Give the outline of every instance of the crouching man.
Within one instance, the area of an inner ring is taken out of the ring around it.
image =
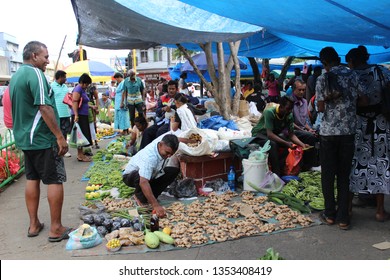
[[[154,210],[156,210],[158,216],[163,217],[166,215],[165,210],[156,199],[175,179],[180,171],[180,168],[174,164],[172,165],[173,158],[171,158],[176,152],[179,146],[179,139],[174,134],[167,134],[159,141],[157,140],[152,142],[132,157],[127,165],[123,174],[123,182],[127,185],[135,188],[134,199],[140,204],[150,203]]]

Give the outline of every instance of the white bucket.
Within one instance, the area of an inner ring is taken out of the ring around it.
[[[247,159],[243,159],[242,164],[243,168],[243,172],[244,180],[243,189],[247,191],[256,191],[256,190],[249,186],[247,182],[249,182],[254,185],[259,186],[262,181],[263,181],[268,170],[268,164],[267,159],[258,161],[251,161]]]

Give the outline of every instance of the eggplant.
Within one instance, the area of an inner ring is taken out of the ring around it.
[[[118,230],[121,228],[121,223],[117,221],[114,221],[112,224],[111,231]]]
[[[94,219],[92,214],[89,214],[82,217],[83,222],[87,224],[92,225],[94,224]]]
[[[130,220],[129,220],[125,218],[121,219],[121,227],[131,227],[131,223]]]
[[[105,219],[102,224],[109,232],[111,231],[113,220],[111,219]]]
[[[98,215],[94,217],[94,224],[97,226],[102,226],[105,219],[102,215]]]
[[[136,231],[142,231],[142,227],[141,223],[137,222],[139,223],[134,223],[133,225],[133,229]]]
[[[97,229],[97,231],[101,237],[105,237],[106,234],[108,234],[108,231],[105,226],[98,226]]]

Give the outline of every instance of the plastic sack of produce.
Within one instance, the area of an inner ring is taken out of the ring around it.
[[[251,182],[247,182],[250,187],[257,191],[267,194],[271,192],[280,192],[283,188],[285,184],[285,182],[276,174],[271,171],[267,171],[264,178],[258,186],[255,185]]]
[[[218,137],[215,132],[207,132],[209,131],[197,128],[192,128],[180,134],[179,137],[186,138],[198,141],[195,143],[183,144],[185,143],[180,142],[178,152],[184,154],[192,156],[196,156],[209,155],[213,152],[215,147],[218,140]]]
[[[69,142],[69,146],[73,148],[77,148],[89,145],[90,144],[86,137],[84,136],[78,123],[76,122],[75,122],[71,132]]]
[[[264,145],[263,147],[258,150],[253,151],[249,154],[248,159],[248,160],[255,161],[267,160],[268,158],[268,151],[269,151],[271,147],[270,145],[270,141],[268,140]]]
[[[102,239],[100,235],[98,233],[95,227],[91,227],[91,226],[87,224],[83,224],[77,229],[73,231],[69,234],[69,239],[66,245],[66,250],[70,250],[85,249],[94,247],[102,243]]]

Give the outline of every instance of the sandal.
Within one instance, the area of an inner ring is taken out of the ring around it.
[[[385,222],[385,221],[390,219],[390,214],[389,214],[385,212],[384,215],[376,214],[375,219],[377,220],[375,221],[381,222]]]
[[[338,225],[341,230],[348,230],[350,228],[350,224],[348,223],[339,223]]]
[[[88,157],[83,157],[82,159],[78,158],[76,159],[80,162],[91,162],[92,160]]]
[[[335,224],[335,220],[332,218],[326,216],[325,213],[326,212],[321,212],[319,216],[320,219],[322,223],[329,225],[333,225]]]

